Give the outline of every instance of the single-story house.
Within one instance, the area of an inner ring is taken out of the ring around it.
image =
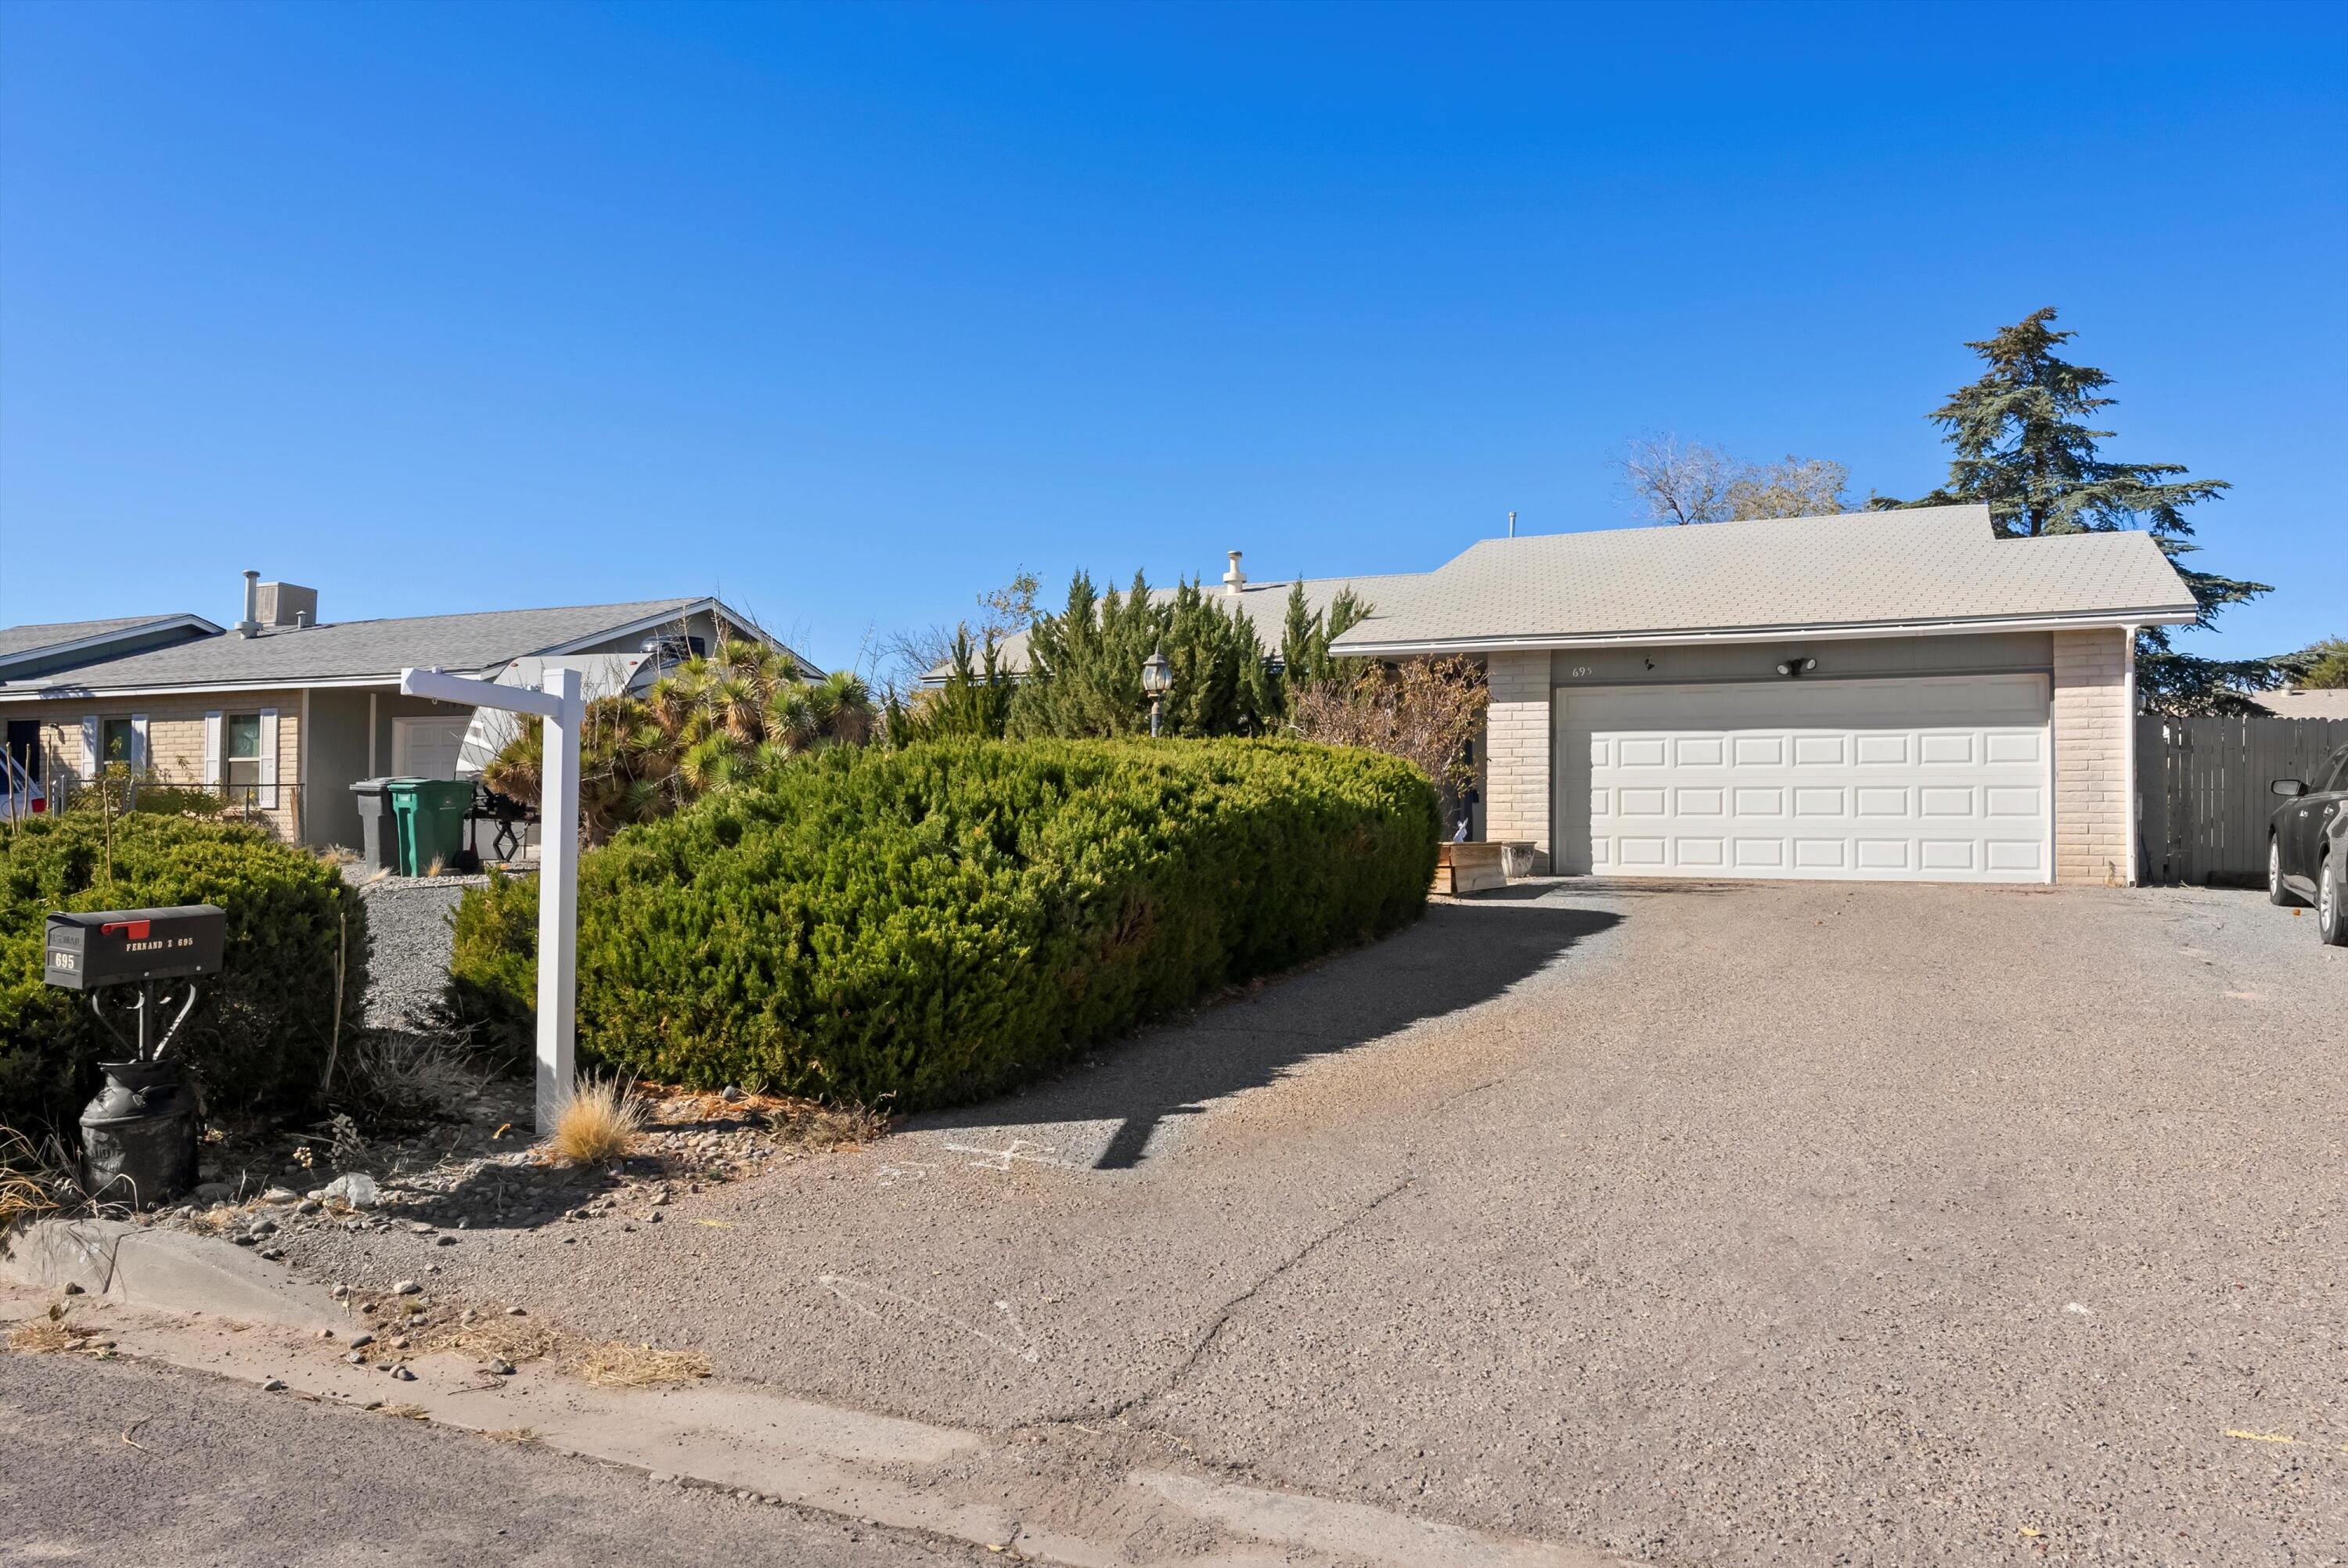
[[[1489,680],[1482,815],[1485,837],[1532,843],[1537,864],[1574,875],[2121,884],[2133,881],[2134,630],[2191,621],[2197,610],[2188,586],[2147,535],[2108,531],[2021,539],[1997,538],[1985,507],[1963,506],[1844,516],[1487,539],[1424,577],[1384,584],[1371,618],[1336,641],[1336,652],[1387,659],[1461,653],[1481,661]]]
[[[316,590],[246,573],[242,619],[228,629],[194,617],[150,618],[146,626],[174,620],[192,634],[115,647],[77,625],[0,630],[0,648],[51,649],[83,641],[82,656],[0,676],[0,719],[6,721],[9,753],[56,799],[118,761],[164,783],[215,788],[292,843],[357,845],[362,827],[351,784],[371,776],[469,777],[501,742],[509,715],[400,694],[400,670],[423,666],[508,683],[535,683],[548,667],[579,668],[590,695],[645,684],[664,666],[730,637],[774,641],[748,618],[707,597],[338,622],[320,620]]]
[[[2191,592],[2147,535],[2116,532],[2000,539],[1983,506],[1961,507],[1486,539],[1431,572],[1305,581],[1315,610],[1350,585],[1372,613],[1333,644],[1338,653],[1386,660],[1459,654],[1484,668],[1490,693],[1472,837],[1530,845],[1538,869],[1620,876],[2125,883],[2133,881],[2134,629],[2193,620]],[[1221,601],[1250,616],[1275,648],[1290,583],[1248,583],[1234,551]],[[1004,669],[1026,672],[1024,636],[1001,650]]]

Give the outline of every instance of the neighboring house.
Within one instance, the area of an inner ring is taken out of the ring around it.
[[[2318,688],[2289,687],[2274,692],[2245,693],[2249,701],[2274,716],[2290,719],[2348,720],[2348,688]]]
[[[2147,535],[2124,531],[2000,540],[1984,507],[1974,506],[1485,540],[1426,576],[1382,584],[1374,615],[1334,644],[1339,653],[1390,659],[1457,652],[1482,660],[1491,684],[1481,797],[1486,837],[1532,843],[1538,864],[1572,874],[2117,884],[2133,880],[2134,628],[2191,621],[2196,609],[2188,587]]]
[[[227,630],[191,616],[98,625],[183,624],[195,634],[170,641],[89,647],[69,665],[0,675],[0,707],[13,750],[24,737],[53,800],[118,761],[163,782],[214,788],[291,842],[356,845],[362,830],[351,784],[370,776],[468,777],[494,751],[503,716],[399,694],[399,671],[418,666],[505,682],[536,681],[549,665],[580,668],[591,695],[644,683],[663,666],[728,636],[771,640],[752,620],[711,598],[676,598],[629,603],[321,623],[316,591],[246,575],[244,619]],[[57,647],[72,627],[0,631],[0,647]]]

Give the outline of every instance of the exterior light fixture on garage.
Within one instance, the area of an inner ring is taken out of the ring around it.
[[[1816,658],[1798,658],[1777,663],[1776,667],[1778,674],[1790,678],[1797,678],[1817,669]]]

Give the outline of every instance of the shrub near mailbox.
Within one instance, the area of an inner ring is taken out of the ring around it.
[[[78,990],[213,974],[221,968],[226,915],[220,907],[203,904],[175,907],[49,915],[45,930],[44,980],[51,986]]]

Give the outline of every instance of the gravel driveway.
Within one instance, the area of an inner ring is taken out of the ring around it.
[[[587,1332],[705,1348],[722,1370],[859,1407],[1049,1437],[1068,1423],[1135,1429],[1251,1480],[1673,1563],[2341,1563],[2348,1538],[2348,1169],[2347,955],[2250,893],[1803,885],[1613,886],[1540,883],[1435,910],[1420,927],[1141,1038],[1027,1093],[738,1185],[680,1197],[662,1226],[572,1225],[432,1249],[427,1237],[326,1233],[294,1254],[322,1277],[376,1282],[437,1262],[444,1292],[541,1303]]]

